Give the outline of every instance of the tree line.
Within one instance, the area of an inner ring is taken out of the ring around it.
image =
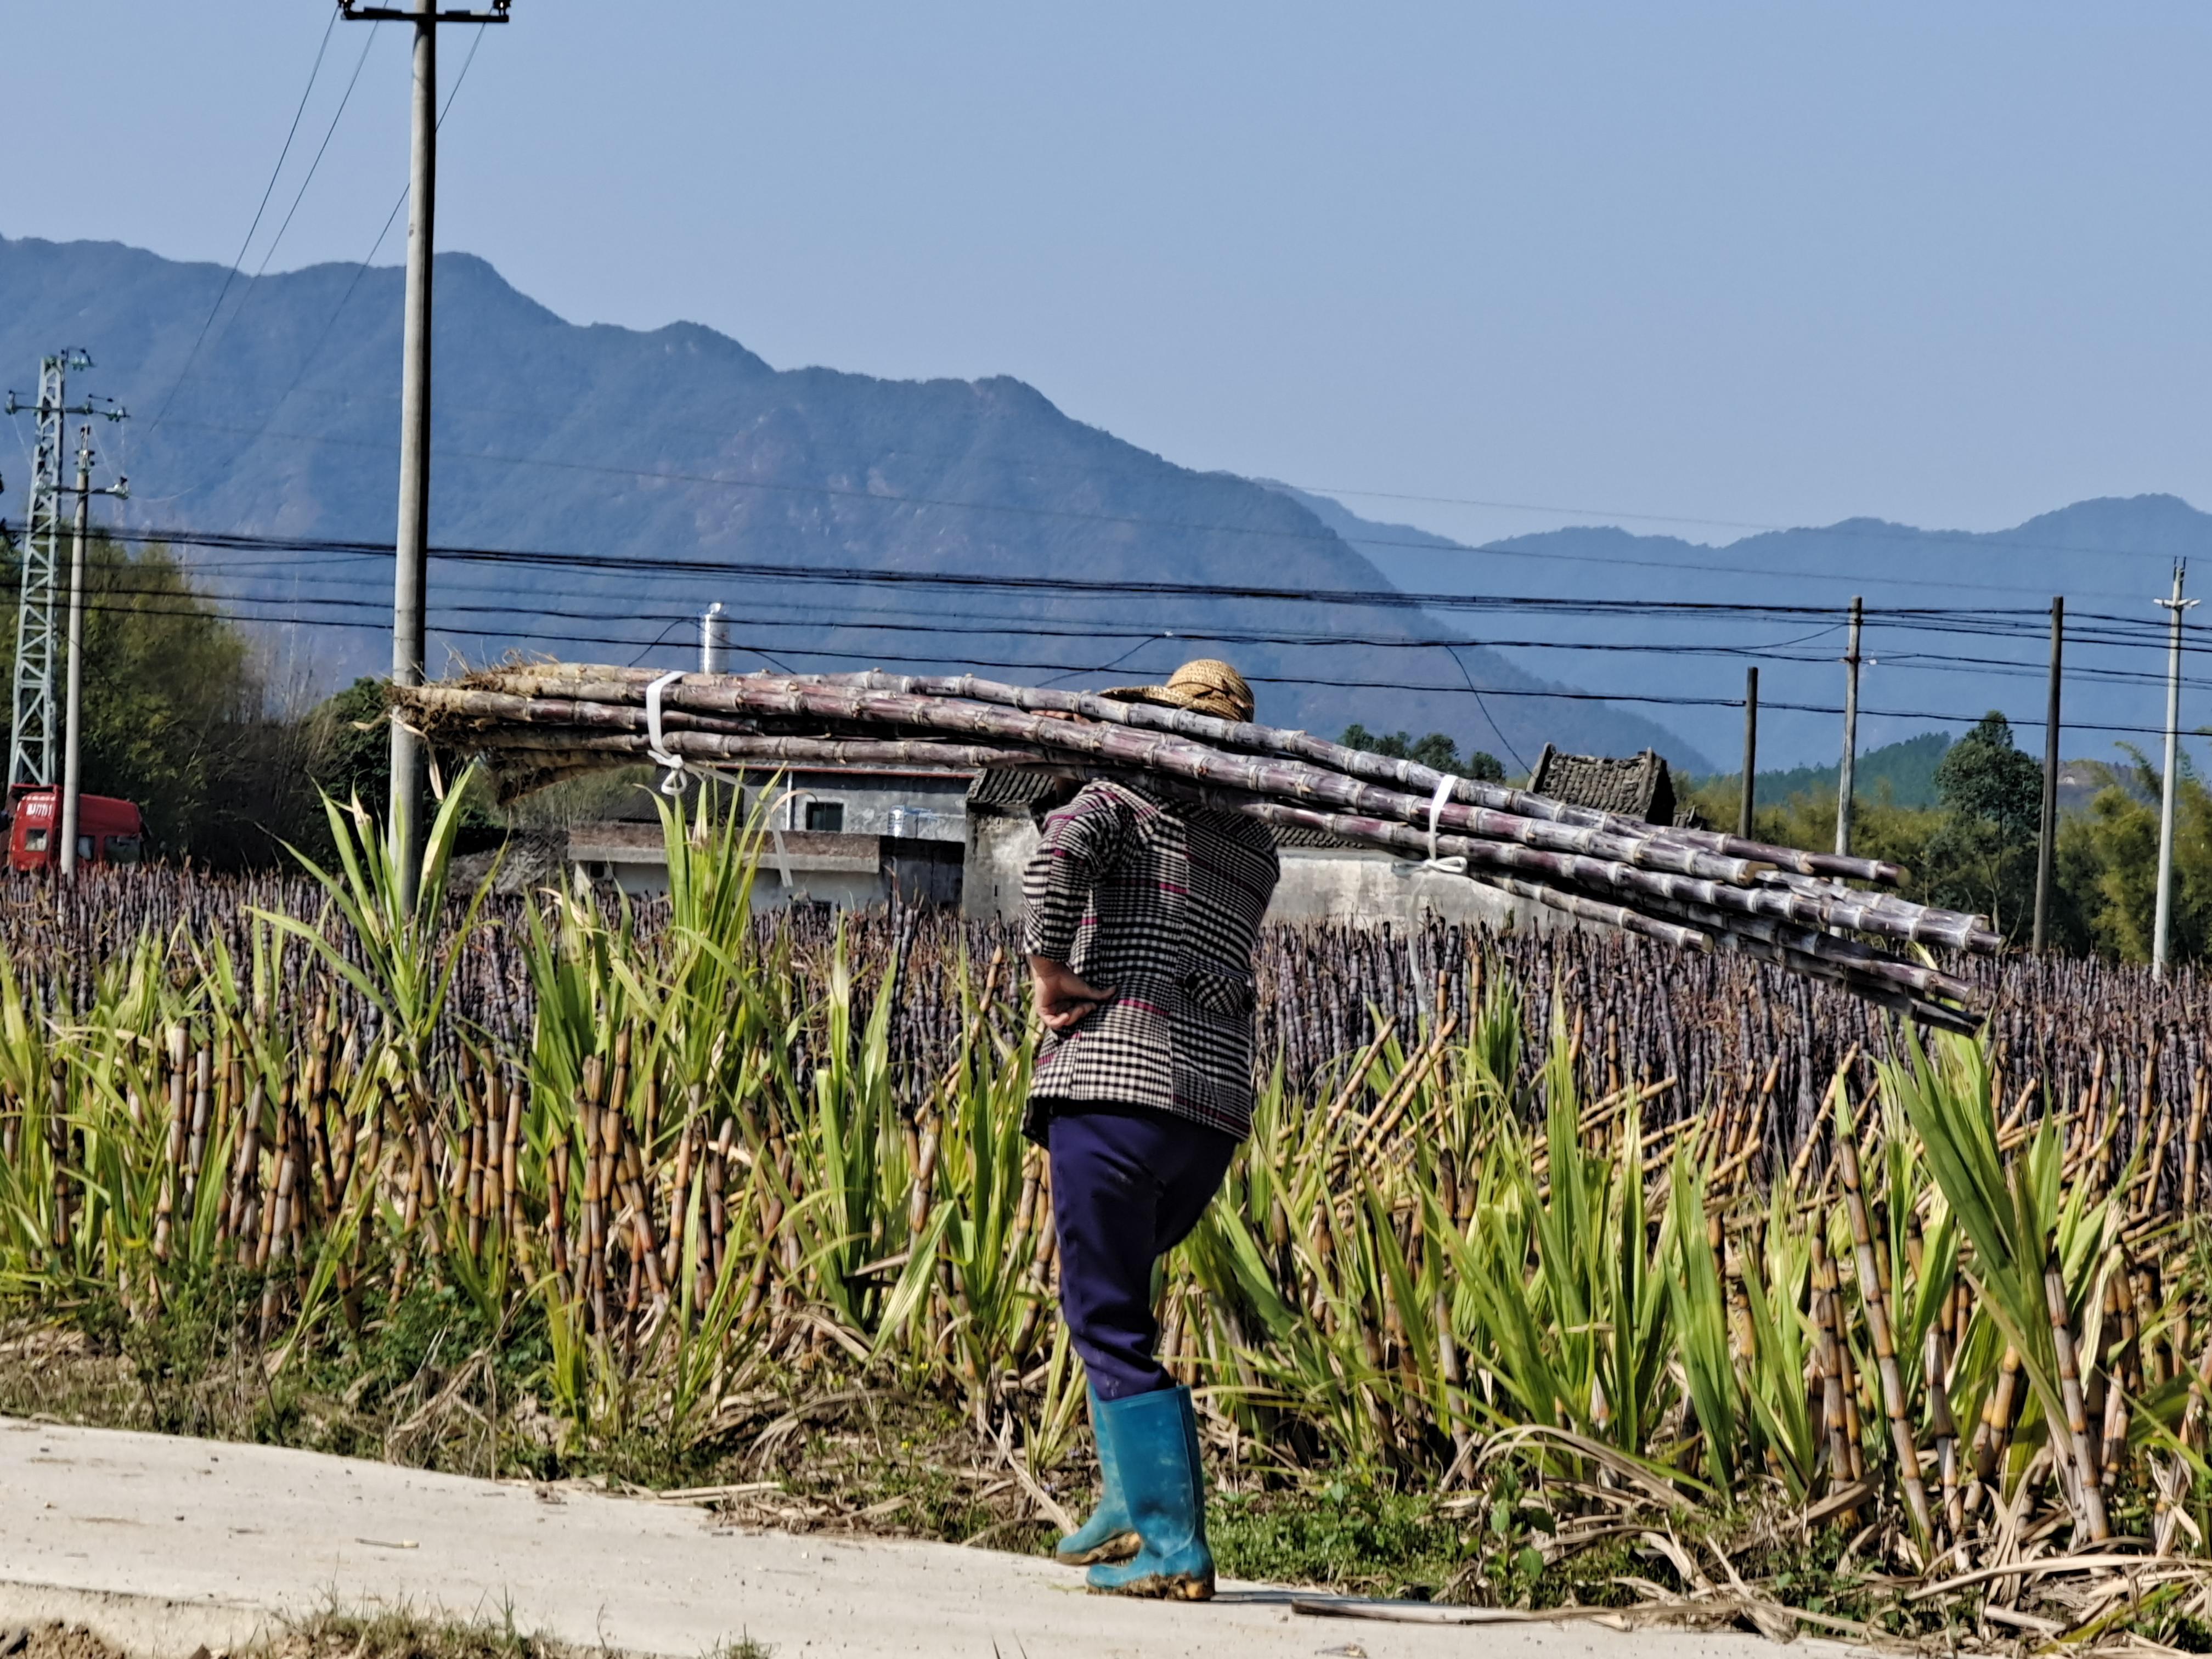
[[[1852,851],[1901,864],[1913,873],[1907,896],[1925,902],[1984,914],[2010,939],[2023,943],[2032,936],[2043,789],[2043,763],[2018,746],[2006,716],[1993,710],[1947,750],[1936,769],[1934,805],[1899,805],[1885,789],[1857,795]],[[2150,958],[2162,775],[2154,761],[2132,744],[2120,744],[2121,762],[2084,767],[2101,782],[2086,805],[2062,813],[2056,844],[2048,939],[2060,951],[2141,962]],[[2172,951],[2177,958],[2203,958],[2212,951],[2212,793],[2184,758],[2178,779]],[[1756,808],[1755,830],[1759,838],[1809,848],[1832,846],[1838,801],[1832,791],[1801,793]],[[1702,785],[1690,797],[1699,811],[1713,823],[1735,823],[1739,783],[1731,779]]]
[[[1852,851],[1899,864],[1912,872],[1905,895],[1918,902],[1985,915],[2007,938],[2024,945],[2032,935],[2043,784],[2042,762],[2019,748],[2006,716],[1992,710],[1934,764],[1934,805],[1900,804],[1886,783],[1857,793]],[[2102,782],[2086,805],[2062,814],[2056,848],[2048,939],[2062,951],[2141,962],[2150,957],[2162,774],[2140,749],[2123,744],[2121,763],[2084,767]],[[2178,782],[2172,949],[2178,959],[2212,956],[2212,792],[2185,761]],[[1832,787],[1799,789],[1757,805],[1754,833],[1759,839],[1804,848],[1832,847],[1838,802]],[[1353,725],[1341,737],[1346,745],[1414,761],[1467,777],[1503,781],[1508,775],[1494,757],[1477,750],[1463,757],[1449,733],[1380,735]],[[1679,785],[1680,799],[1708,823],[1733,827],[1737,821],[1741,780],[1732,776]]]

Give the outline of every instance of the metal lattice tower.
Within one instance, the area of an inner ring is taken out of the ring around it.
[[[66,376],[70,368],[90,368],[89,358],[82,351],[66,351],[42,358],[37,400],[33,472],[23,548],[13,696],[13,721],[8,778],[9,788],[53,784],[59,721],[54,690],[62,647],[56,624],[56,603],[62,563],[62,507]]]
[[[42,359],[36,404],[26,405],[10,391],[3,410],[9,416],[29,410],[36,422],[33,473],[21,558],[17,646],[13,686],[13,719],[8,777],[9,790],[53,785],[64,718],[56,695],[57,677],[65,665],[65,635],[55,616],[64,580],[63,495],[72,492],[64,481],[65,419],[70,416],[97,416],[113,422],[127,416],[111,398],[88,399],[72,407],[65,399],[67,375],[93,367],[91,357],[82,349],[69,349]],[[120,494],[120,489],[90,493]]]

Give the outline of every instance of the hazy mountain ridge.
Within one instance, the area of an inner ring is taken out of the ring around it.
[[[1719,545],[1607,526],[1577,526],[1470,547],[1409,526],[1374,521],[1291,492],[1408,591],[1631,602],[1628,609],[1516,620],[1472,616],[1462,635],[1499,642],[1512,661],[1644,704],[1710,756],[1740,750],[1744,666],[1761,666],[1761,757],[1780,766],[1832,764],[1839,747],[1844,610],[1855,594],[1868,606],[1860,745],[1863,751],[1937,728],[1956,736],[1991,708],[2007,713],[2022,744],[2040,751],[2051,596],[2066,597],[2069,619],[2064,713],[2066,753],[2113,756],[2116,743],[2154,744],[2164,717],[2162,615],[2153,601],[2167,592],[2172,560],[2212,561],[2212,516],[2168,494],[2082,501],[1996,532],[1929,531],[1864,517],[1823,527],[1759,532]],[[1633,604],[1714,599],[1774,607],[1769,614],[1684,621],[1635,611]],[[2212,714],[2212,677],[2194,656],[2185,669],[2184,730],[2193,730]],[[1502,646],[1547,629],[1542,646]],[[2108,642],[2118,629],[2132,630],[2128,644]]]
[[[438,258],[432,534],[437,544],[788,564],[1368,592],[1389,586],[1376,564],[1298,501],[1240,478],[1182,468],[1067,416],[1012,377],[896,382],[816,367],[780,371],[714,330],[684,322],[647,331],[568,323],[512,288],[483,260],[456,253]],[[478,660],[514,647],[677,665],[690,658],[696,611],[721,600],[738,640],[781,661],[822,666],[959,667],[1091,684],[1152,678],[1194,649],[1179,635],[1254,635],[1195,647],[1235,659],[1259,680],[1264,717],[1329,732],[1348,724],[1449,732],[1465,745],[1532,757],[1543,742],[1616,753],[1652,745],[1699,769],[1705,758],[1658,722],[1596,702],[1510,695],[1556,688],[1492,651],[1425,645],[1465,633],[1455,620],[1411,610],[1055,593],[832,587],[813,583],[442,563],[434,568],[434,668],[455,650]],[[27,390],[41,352],[82,344],[98,362],[72,388],[119,396],[137,418],[100,441],[133,476],[132,525],[378,541],[391,535],[395,489],[400,274],[331,264],[260,279],[238,278],[196,357],[191,350],[226,272],[116,245],[0,239],[0,382]],[[264,560],[228,552],[196,557],[204,576],[244,599],[344,623],[297,632],[325,682],[388,661],[388,566],[374,560]],[[917,620],[969,631],[920,635],[872,625]]]

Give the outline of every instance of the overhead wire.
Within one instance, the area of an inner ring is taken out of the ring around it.
[[[269,433],[269,423],[297,391],[309,368],[313,364],[391,231],[408,198],[408,189],[403,186],[368,252],[356,266],[348,285],[329,313],[290,383],[270,407],[270,414],[240,447],[241,454]],[[441,131],[468,75],[484,34],[485,26],[478,24],[459,71],[441,105],[434,126]],[[382,24],[372,22],[371,40]],[[196,427],[206,426],[206,422],[178,422]]]
[[[158,428],[194,364],[211,328],[242,266],[290,151],[340,13],[335,4],[331,9],[306,83],[277,158],[240,247],[227,271],[215,302],[203,323],[184,364],[149,427]]]
[[[364,39],[362,52],[315,155],[275,236],[271,239],[254,274],[257,281],[265,273],[314,179],[359,80],[380,25],[373,25]],[[230,325],[234,325],[239,313],[234,313]]]
[[[849,586],[939,586],[950,589],[1163,598],[1237,599],[1307,605],[1356,605],[1405,610],[1559,611],[1667,617],[1725,615],[1790,617],[1833,617],[1838,606],[1802,603],[1698,600],[1561,599],[1553,596],[1477,594],[1398,589],[1290,588],[1256,583],[1206,583],[991,572],[945,572],[649,554],[626,554],[447,544],[431,547],[432,557],[544,568],[576,568],[653,574],[711,574]],[[228,550],[269,549],[300,554],[391,558],[389,541],[327,538],[279,537],[164,526],[114,532],[117,539]],[[1964,610],[1943,607],[1887,607],[1882,613],[1902,625],[1926,625],[1946,619],[2035,618],[2047,614],[2040,608]]]
[[[234,608],[217,609],[217,601],[172,588],[110,591],[150,599],[180,599],[177,606],[142,604],[113,605],[96,600],[89,608],[97,611],[128,611],[145,614],[194,617],[237,623],[256,623],[359,630],[372,624],[337,617],[300,615],[301,607],[374,611],[380,617],[384,608],[380,601],[301,594],[289,601],[242,595],[223,596],[220,602]],[[1735,697],[1662,695],[1634,691],[1587,691],[1574,688],[1478,686],[1454,653],[1464,686],[1395,679],[1359,679],[1310,675],[1253,675],[1259,683],[1346,690],[1375,690],[1451,694],[1463,690],[1479,702],[1486,696],[1530,697],[1566,701],[1644,704],[1654,707],[1741,707]],[[840,661],[941,665],[947,656],[942,652],[920,656],[877,652],[860,653],[816,646],[798,648],[778,647],[784,654]],[[543,606],[507,604],[448,604],[437,607],[441,617],[485,615],[526,618],[535,623],[563,617]],[[530,627],[497,630],[507,639],[549,639],[568,644],[605,644],[635,647],[636,635],[595,635]],[[1031,672],[1057,671],[1070,674],[1103,672],[1097,663],[1065,663],[1032,659],[1006,659],[976,657],[969,659],[973,665]],[[112,539],[163,539],[172,541],[284,544],[285,538],[169,533],[110,532]],[[1869,708],[1863,711],[1870,718],[1931,720],[1952,724],[1971,724],[1977,717],[1932,710]],[[2154,736],[2163,728],[2116,722],[2069,721],[2069,729]],[[923,580],[1003,580],[999,577],[978,577],[959,573],[866,573],[859,575]],[[992,631],[1005,638],[1023,632],[1042,632],[1048,636],[1101,637],[1100,629],[1036,630],[1032,629],[971,630],[945,623],[943,632]],[[1841,712],[1832,706],[1768,699],[1765,706],[1772,711],[1831,714]],[[1686,602],[1685,607],[1698,614],[1720,614],[1772,608],[1711,602]],[[732,641],[732,648],[759,656],[787,672],[789,665],[758,641]],[[775,629],[834,627],[836,623],[811,619],[767,623]],[[1328,643],[1312,635],[1255,635],[1254,641],[1276,639],[1292,643]],[[388,556],[388,550],[374,544],[349,545],[346,551]],[[1187,637],[1229,638],[1231,634],[1185,629],[1175,631]],[[577,614],[571,619],[597,620],[604,617],[604,606]],[[483,639],[486,630],[441,626],[441,633],[465,632]],[[1453,641],[1404,641],[1412,647],[1451,647]],[[678,622],[690,620],[688,612],[671,616],[662,636]],[[821,574],[805,567],[789,567],[782,574]],[[903,631],[931,633],[934,626],[917,623]],[[2043,722],[2023,717],[2014,724],[2033,728]],[[265,615],[266,608],[289,606],[289,614]],[[1139,645],[1169,635],[1164,633],[1147,636]],[[1557,645],[1557,641],[1528,641],[1528,646]],[[1729,654],[1741,654],[1750,647],[1729,647]],[[1202,585],[1170,585],[1183,588],[1204,589]]]
[[[1252,486],[1289,496],[1366,495],[1442,504],[1510,507],[1582,518],[1704,524],[1756,532],[1897,543],[1911,538],[1970,552],[2034,551],[2092,556],[2117,556],[2171,561],[2170,550],[2025,538],[2006,531],[1924,530],[1875,520],[1848,520],[1827,526],[1756,521],[1516,503],[1312,485],[1227,473],[1196,473],[1190,481],[1238,488]],[[1297,532],[1306,538],[1420,553],[1554,558],[1768,577],[1788,576],[1849,582],[1863,578],[1858,571],[1782,571],[1771,567],[1694,565],[1674,560],[1642,561],[1519,546],[1522,536],[1473,543],[1419,530],[1412,539],[1364,534],[1323,525],[1322,533]],[[547,466],[596,466],[641,477],[706,483],[736,488],[768,487],[760,481],[558,461],[541,457],[456,454],[447,458]],[[441,398],[443,410],[527,419],[543,418],[544,410]],[[1024,456],[1023,470],[1097,474],[1095,462]],[[947,463],[971,459],[965,455],[890,447],[874,452],[878,455]],[[2013,592],[2039,591],[2021,584],[1977,584],[1900,578],[1917,585]],[[326,434],[285,433],[272,434],[303,442],[361,443]],[[357,388],[307,388],[308,393],[354,400],[363,395]],[[1171,527],[1250,531],[1252,526],[1192,526],[1169,520],[1139,520]],[[927,504],[988,509],[1001,504],[936,501]],[[398,395],[388,392],[368,394],[390,402]],[[902,499],[869,491],[872,499]],[[284,395],[300,391],[296,378]],[[1593,524],[1568,529],[1611,527]],[[1379,525],[1376,529],[1413,528]]]
[[[1295,591],[1220,584],[1173,584],[1007,576],[1002,574],[906,572],[744,562],[638,559],[532,550],[438,547],[433,556],[469,562],[665,576],[682,571],[736,574],[783,581],[1046,589],[1060,597],[1232,598],[1419,609],[1632,617],[1640,623],[1718,617],[1833,617],[1834,607],[1715,601],[1656,602],[1411,593],[1400,590]],[[1534,650],[1662,650],[1782,660],[1817,660],[1741,646],[1494,637],[1460,641],[1415,634],[1385,641],[1370,635],[1263,634],[1208,625],[1209,638],[1243,637],[1252,643],[1358,643],[1404,649],[1498,647]],[[1875,612],[1883,626],[1945,634],[2040,640],[2045,614],[2039,611],[1973,611],[1918,606]],[[391,549],[383,543],[320,541],[166,529],[112,532],[120,540],[233,549],[280,549],[309,557],[386,559]],[[2157,619],[2109,617],[2080,612],[2084,625],[2069,630],[2076,646],[2136,647],[2164,641],[2165,628]],[[1949,653],[1942,662],[1910,653],[1914,666],[1941,671],[1954,663],[2014,673],[2033,672],[2033,664]],[[2081,673],[2116,683],[2159,678],[2146,672],[2083,665]],[[931,618],[915,629],[992,635],[1005,631]],[[1055,633],[1046,618],[1007,617],[1023,631]],[[841,616],[805,619],[812,626],[860,626],[857,618]],[[2203,654],[2212,645],[2185,641],[2185,653]],[[355,586],[341,576],[307,577],[307,580]],[[579,590],[540,587],[537,592],[548,597]],[[1064,631],[1088,636],[1100,632],[1096,627]]]
[[[1632,601],[1491,599],[1471,597],[1408,595],[1396,590],[1317,595],[1203,584],[1133,584],[1008,577],[987,574],[859,571],[808,566],[747,564],[745,574],[781,580],[967,585],[1041,584],[1059,592],[1077,587],[1117,595],[1132,589],[1186,597],[1262,597],[1401,605],[1429,600],[1441,608],[1497,608],[1591,616],[1626,613],[1647,623],[1657,612],[1683,619],[1723,615],[1834,615],[1832,609],[1698,601],[1657,606]],[[1266,632],[1218,624],[1185,625],[1179,633],[1225,641],[1447,651],[1471,695],[1482,696],[1455,653],[1468,648],[1675,653],[1805,662],[1822,660],[1774,649],[1724,644],[1490,637],[1462,640],[1413,635],[1390,639],[1334,632],[1326,635]],[[1007,628],[980,627],[908,611],[896,623],[872,623],[851,613],[762,622],[767,627],[850,628],[884,631],[1002,637],[1016,632],[1047,637],[1136,637],[1137,629],[1057,628],[1047,618],[1007,617]],[[1978,631],[2024,639],[2038,635],[2022,624],[2041,621],[2040,612],[1984,613],[1920,610],[1877,613],[1886,625],[1947,633]],[[605,557],[525,550],[438,548],[435,556],[503,564],[538,562],[603,573],[618,562]],[[2037,672],[2033,663],[1948,653],[1940,659],[1913,653],[1892,659],[1926,672],[1991,672],[2023,678]],[[593,620],[603,608],[566,612],[545,600],[564,595],[591,598],[587,590],[538,587],[532,604],[460,606],[467,613]],[[117,539],[160,541],[191,545],[292,547],[299,539],[171,531],[118,532]],[[2113,619],[2128,623],[2124,629],[2075,633],[2075,643],[2131,647],[2163,642],[2163,628],[2138,619]],[[2152,672],[2081,663],[2075,676],[2112,684],[2149,684],[2163,678]],[[323,542],[311,550],[324,556],[388,558],[386,544]],[[651,560],[631,568],[664,575],[673,561]],[[327,585],[366,586],[338,576],[307,577],[307,580]],[[302,594],[302,601],[327,607],[337,600]],[[2185,651],[2201,653],[2212,647],[2185,643]],[[357,606],[381,613],[381,603]]]
[[[171,606],[108,603],[98,596],[87,596],[88,613],[149,615],[230,623],[270,623],[289,626],[356,629],[370,625],[331,617],[250,616],[222,610],[209,601],[169,592],[160,597],[185,599],[185,604]],[[1481,688],[1480,696],[1690,708],[1741,708],[1741,698],[1537,686]],[[1254,673],[1246,677],[1256,684],[1330,690],[1367,690],[1458,694],[1463,690],[1446,684]],[[787,656],[871,664],[897,663],[934,667],[945,664],[944,655],[915,656],[823,649],[778,647]],[[1862,705],[1861,717],[1974,725],[1983,715]],[[1097,665],[975,658],[966,659],[968,666],[1036,672],[1101,672]],[[635,647],[635,636],[582,634],[563,629],[556,632],[522,631],[510,636],[518,639],[544,638],[569,644]],[[2163,726],[2068,720],[2067,730],[2144,736],[2160,735]],[[1841,705],[1761,698],[1761,710],[1835,715],[1844,713]],[[732,638],[731,650],[763,656],[787,672],[798,672],[757,645]],[[2039,728],[2044,721],[2025,716],[2009,720],[2017,727]],[[283,603],[246,600],[229,603]]]
[[[447,461],[537,468],[776,494],[860,501],[882,507],[990,513],[1181,532],[1430,552],[1452,550],[1492,556],[1650,569],[1671,574],[1689,572],[1779,580],[1861,580],[1861,573],[1809,572],[1702,562],[1637,558],[1522,547],[1500,541],[1438,550],[1431,541],[1346,536],[1316,522],[1313,530],[1277,526],[1211,523],[1036,504],[892,494],[854,487],[732,477],[725,475],[433,447],[433,457]],[[1882,577],[1885,586],[1956,591],[2027,592],[2041,589],[2020,583],[1994,583],[1922,577]],[[381,452],[394,448],[386,441],[274,430],[266,422],[253,434],[290,441]],[[2116,590],[2081,590],[2093,597],[2126,599],[2137,596]],[[210,430],[247,431],[234,423],[201,422],[189,423]]]

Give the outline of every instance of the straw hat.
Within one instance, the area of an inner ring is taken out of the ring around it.
[[[1174,672],[1164,685],[1109,688],[1097,694],[1105,697],[1186,709],[1232,721],[1250,722],[1255,715],[1255,697],[1247,682],[1233,666],[1218,659],[1200,659],[1185,663]]]

